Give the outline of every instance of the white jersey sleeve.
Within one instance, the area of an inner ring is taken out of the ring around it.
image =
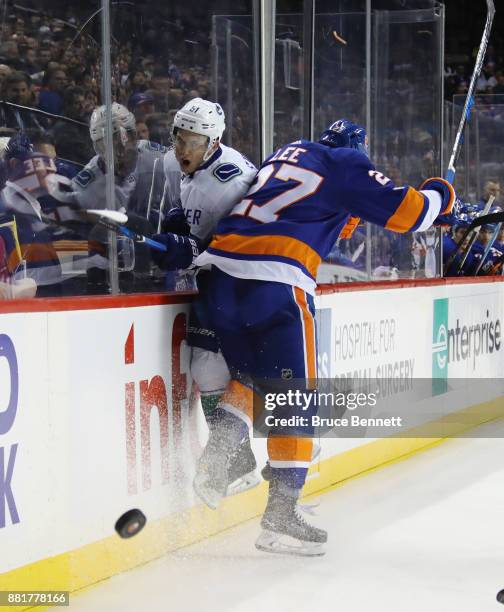
[[[106,186],[105,175],[99,163],[99,156],[94,156],[88,163],[71,181],[71,188],[80,207],[87,209],[100,209],[106,207]]]

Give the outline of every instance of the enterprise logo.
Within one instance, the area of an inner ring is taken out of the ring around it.
[[[449,298],[434,300],[432,353],[433,357],[432,368],[432,378],[446,378],[448,374],[448,367],[449,363],[470,362],[474,371],[479,358],[486,355],[491,355],[495,352],[500,351],[502,344],[502,327],[500,319],[491,317],[490,310],[486,309],[483,317],[468,324],[462,319],[457,317],[453,327],[448,326],[448,310]]]
[[[446,326],[442,322],[438,328],[436,340],[433,344],[432,350],[435,357],[437,361],[437,365],[440,370],[444,370],[446,368],[448,360],[448,356],[447,352],[448,346],[448,335]]]

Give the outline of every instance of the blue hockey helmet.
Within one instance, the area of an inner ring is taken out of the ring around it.
[[[335,148],[352,148],[358,150],[368,156],[368,142],[366,129],[346,119],[340,119],[333,123],[325,130],[321,133],[318,143],[326,145]]]
[[[10,138],[5,149],[4,158],[5,160],[16,159],[23,160],[28,158],[33,152],[33,145],[26,134],[19,132]]]
[[[466,230],[470,225],[477,215],[477,211],[472,204],[468,203],[463,203],[460,208],[456,221],[451,228],[452,234],[454,234],[460,230]]]

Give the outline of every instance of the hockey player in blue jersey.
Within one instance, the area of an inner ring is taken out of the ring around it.
[[[470,275],[494,275],[496,272],[496,264],[501,260],[503,253],[503,246],[499,241],[501,234],[501,226],[494,224],[486,224],[482,226],[478,235],[478,239],[475,243],[471,252],[473,256],[473,263],[470,269]],[[491,212],[493,213],[500,212],[501,208],[495,207]]]
[[[339,236],[360,217],[396,232],[422,231],[433,225],[450,223],[456,197],[452,186],[440,178],[428,179],[419,190],[406,186],[398,186],[374,168],[364,151],[364,130],[342,119],[322,133],[318,143],[301,140],[284,146],[262,164],[255,182],[246,196],[218,226],[213,241],[195,263],[213,265],[210,287],[211,316],[220,339],[224,355],[234,377],[221,401],[220,428],[213,432],[201,458],[195,480],[196,490],[209,505],[215,506],[223,492],[227,460],[252,422],[252,391],[249,381],[253,380],[255,391],[269,380],[283,378],[316,379],[316,354],[313,298],[317,268]],[[256,544],[262,550],[303,554],[320,554],[328,533],[307,524],[298,514],[296,504],[305,480],[311,452],[311,439],[281,434],[268,439],[269,469],[269,498],[261,524],[264,529]]]
[[[497,238],[489,255],[492,264],[488,266],[484,266],[484,274],[492,276],[495,275],[503,275],[504,265],[504,225],[501,225]]]
[[[463,269],[459,270],[462,261],[467,247],[469,243],[469,238],[466,239],[465,244],[459,248],[458,244],[462,238],[465,232],[475,217],[475,209],[469,205],[461,207],[457,223],[443,234],[442,251],[443,262],[447,263],[453,253],[458,249],[457,253],[449,267],[445,270],[444,275],[448,277],[455,276],[463,276],[469,274],[469,270],[473,267],[474,259],[472,252],[469,253],[464,264]]]
[[[318,143],[302,140],[285,145],[263,163],[249,192],[218,225],[215,235],[207,250],[196,259],[196,265],[212,264],[209,292],[210,318],[220,339],[222,351],[233,377],[219,405],[218,427],[213,430],[198,465],[194,483],[197,494],[211,507],[216,507],[225,492],[228,460],[252,424],[252,382],[255,390],[273,379],[315,379],[317,375],[313,295],[315,291],[317,268],[342,233],[348,235],[360,217],[396,232],[422,231],[433,225],[450,223],[456,197],[452,186],[440,178],[428,179],[419,190],[406,186],[395,186],[392,181],[376,170],[365,153],[365,130],[342,119],[323,132]],[[264,529],[255,546],[263,550],[308,555],[322,554],[327,533],[306,523],[298,514],[297,501],[303,487],[312,451],[312,439],[293,435],[268,437],[269,469],[269,498],[261,524]]]

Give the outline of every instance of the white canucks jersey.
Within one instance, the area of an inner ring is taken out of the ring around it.
[[[154,208],[158,209],[164,193],[163,158],[168,149],[162,145],[145,140],[139,140],[137,144],[138,156],[135,168],[129,175],[123,178],[116,177],[115,192],[117,209],[121,208],[145,216],[148,208]],[[79,205],[87,209],[98,209],[106,207],[106,186],[105,165],[98,155],[91,159],[88,163],[72,180],[71,188]]]
[[[192,174],[188,175],[182,173],[173,150],[167,151],[164,161],[164,167],[166,182],[166,198],[172,207],[179,206],[183,208],[193,235],[200,239],[205,246],[211,238],[218,221],[229,213],[236,203],[242,199],[249,189],[257,173],[255,166],[241,154],[237,151],[221,144],[214,154]]]

